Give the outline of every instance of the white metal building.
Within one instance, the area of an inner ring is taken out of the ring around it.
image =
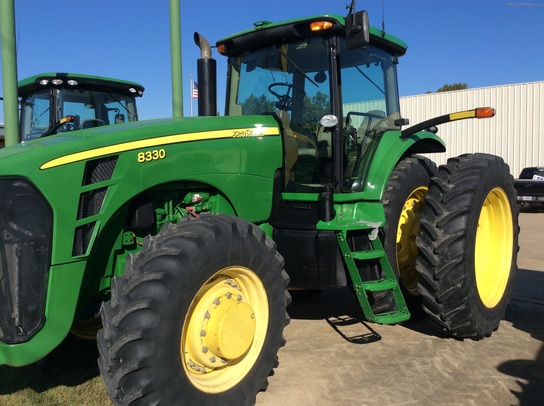
[[[469,119],[443,124],[438,127],[438,135],[445,141],[447,148],[446,154],[428,154],[437,164],[445,163],[447,158],[465,153],[483,152],[501,156],[510,167],[511,174],[516,178],[524,166],[544,166],[544,81],[533,82],[428,94],[404,97],[400,99],[402,117],[409,119],[411,125],[438,116],[479,107],[492,107],[496,109],[496,117],[489,119]]]

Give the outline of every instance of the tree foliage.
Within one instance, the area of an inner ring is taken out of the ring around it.
[[[315,134],[319,125],[319,121],[324,115],[329,113],[330,109],[329,96],[321,92],[317,92],[313,97],[304,96],[304,111],[303,113],[304,129],[309,132]]]
[[[259,97],[254,96],[256,95],[250,95],[242,104],[242,109],[243,115],[260,115],[268,112],[273,112],[275,109],[275,105],[274,101],[269,100],[264,94]]]
[[[468,89],[468,85],[465,83],[455,83],[453,84],[444,84],[441,88],[437,89],[436,93],[440,92],[444,92],[451,91]]]
[[[306,132],[315,134],[319,125],[319,121],[323,115],[328,114],[330,110],[330,103],[328,95],[318,91],[313,97],[304,96],[303,103],[304,103],[303,112],[302,123],[296,123],[295,125]],[[258,97],[254,95],[250,95],[242,104],[242,115],[259,115],[272,112],[277,110],[275,102],[269,99],[264,94]]]

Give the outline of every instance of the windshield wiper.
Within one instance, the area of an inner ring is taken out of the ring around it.
[[[385,91],[380,88],[374,81],[359,68],[359,66],[355,66],[355,67],[359,72],[360,73],[372,84],[383,94],[385,95]]]
[[[34,127],[37,120],[38,120],[46,113],[50,110],[49,107],[37,117],[33,120],[31,122],[31,127]],[[31,105],[32,104],[26,103],[24,104],[27,106]]]
[[[271,44],[271,46],[283,55],[299,72],[314,85],[319,88],[319,85],[306,74],[289,56],[274,44]]]
[[[136,116],[127,109],[127,108],[121,101],[118,97],[116,97],[111,89],[107,88],[108,95],[113,99],[126,111],[130,118],[137,121],[137,116]]]

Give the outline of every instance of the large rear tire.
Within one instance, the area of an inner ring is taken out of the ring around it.
[[[475,154],[449,159],[447,164],[440,167],[438,175],[432,180],[421,219],[421,233],[417,240],[420,254],[417,264],[420,277],[418,286],[423,298],[423,308],[437,325],[453,337],[479,339],[489,336],[498,328],[509,300],[516,268],[518,245],[518,213],[513,179],[506,164],[498,157],[485,154]]]
[[[267,378],[277,363],[277,352],[285,343],[282,332],[289,321],[286,310],[290,297],[286,290],[288,278],[283,269],[284,260],[276,251],[275,244],[257,227],[241,219],[224,215],[202,215],[197,218],[184,218],[180,223],[166,225],[157,236],[147,238],[139,254],[129,257],[124,275],[113,280],[111,301],[103,305],[102,312],[104,328],[97,334],[100,353],[99,367],[109,395],[115,404],[126,405],[164,404],[169,405],[245,405],[255,403],[256,394],[267,386]]]

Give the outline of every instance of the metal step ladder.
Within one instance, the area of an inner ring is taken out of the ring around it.
[[[369,238],[371,249],[363,251],[351,251],[347,239],[347,231],[337,231],[337,240],[353,284],[357,298],[362,308],[364,314],[367,320],[383,324],[396,324],[410,319],[410,313],[407,307],[395,275],[387,258],[382,244],[378,236],[374,239]],[[371,305],[368,299],[367,292],[375,292],[377,291],[391,291],[396,306],[396,310],[382,313],[374,313]],[[366,260],[378,260],[385,278],[377,280],[363,281],[355,260],[365,261]]]

